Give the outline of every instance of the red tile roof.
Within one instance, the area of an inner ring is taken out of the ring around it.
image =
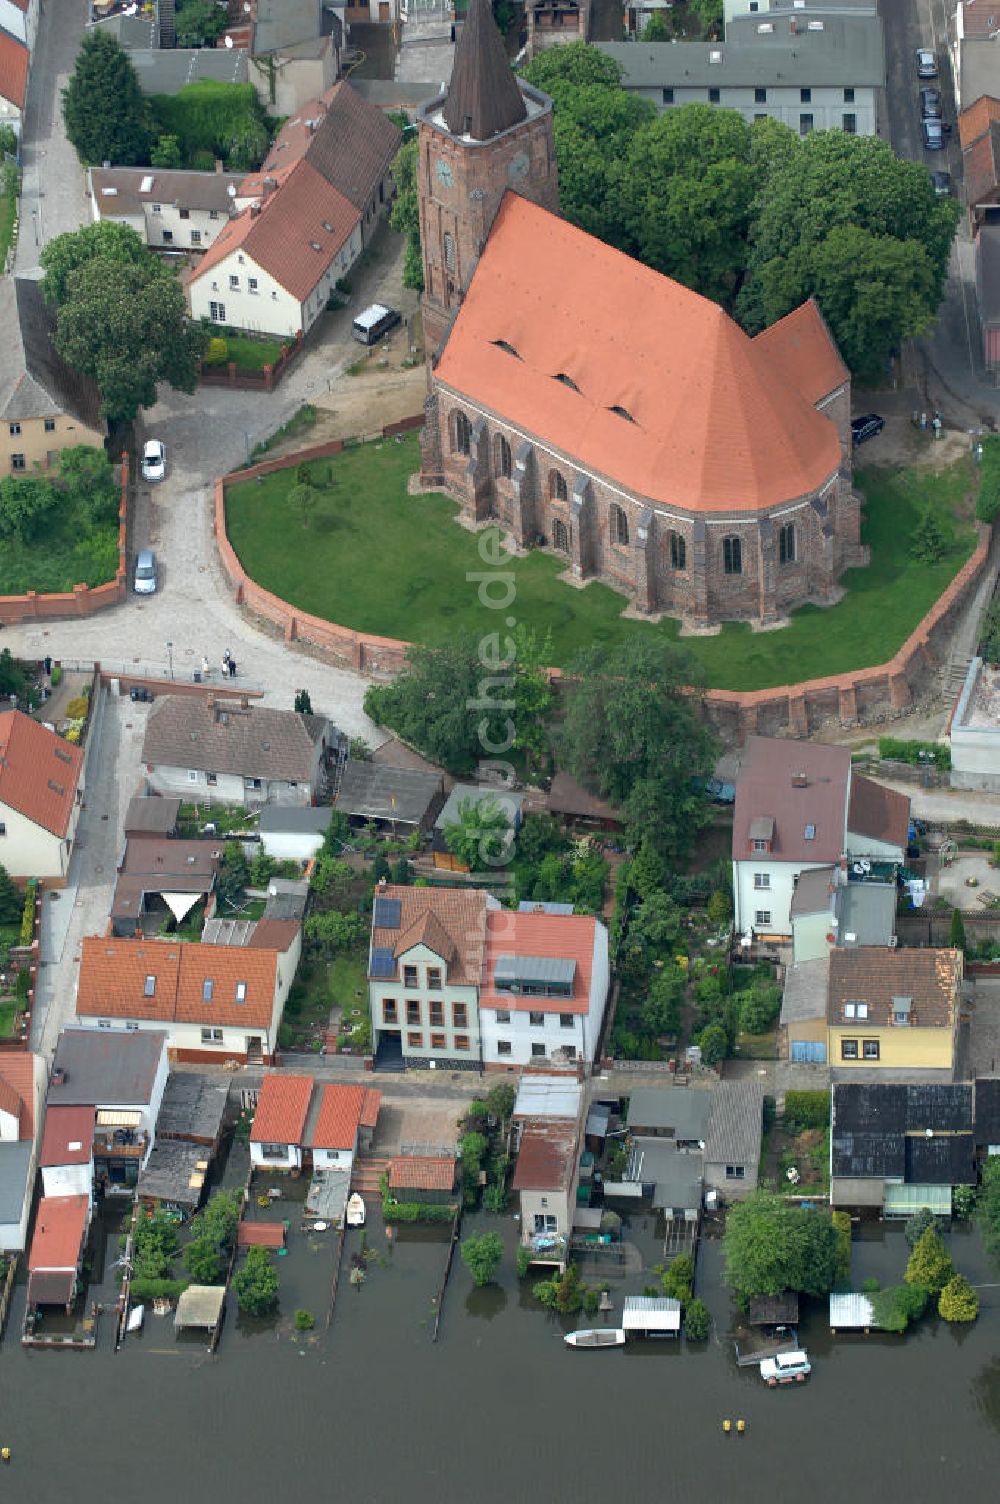
[[[83,760],[82,749],[67,742],[19,711],[0,712],[0,805],[5,804],[35,824],[60,837],[65,836],[70,822]]]
[[[272,1021],[277,978],[278,952],[241,946],[189,944],[158,939],[113,939],[86,937],[83,942],[77,997],[77,1014],[81,1017],[114,1017],[165,1023],[180,1022],[232,1027],[269,1028]],[[146,978],[155,977],[154,995],[145,996]],[[238,984],[246,985],[242,1002],[237,997]],[[211,983],[211,997],[205,997],[207,983]]]
[[[519,1011],[541,1010],[552,1012],[584,1014],[588,1011],[597,921],[591,916],[566,915],[498,910],[487,914],[487,945],[480,1008],[503,1008]],[[519,996],[495,990],[494,979],[497,961],[501,956],[542,957],[576,961],[572,997],[546,998]]]
[[[400,904],[400,925],[396,928],[372,928],[372,947],[386,950],[398,958],[406,948],[426,940],[447,962],[447,979],[450,984],[479,984],[481,975],[485,934],[486,900],[484,892],[456,888],[434,889],[382,884],[375,897],[380,900],[398,900]],[[429,914],[434,916],[434,924],[427,923]]]
[[[313,1078],[308,1076],[276,1074],[265,1076],[259,1095],[251,1135],[251,1142],[293,1145],[300,1145],[313,1091]]]
[[[405,1156],[393,1159],[390,1164],[388,1181],[390,1190],[439,1190],[451,1193],[455,1187],[457,1163],[454,1158]]]
[[[851,793],[848,816],[848,828],[851,832],[901,847],[905,853],[909,836],[910,797],[895,790],[889,789],[861,775],[854,773],[851,780]]]
[[[985,94],[960,113],[958,122],[961,147],[963,151],[987,131],[992,121],[1000,118],[1000,99]]]
[[[0,1052],[0,1079],[17,1098],[20,1106],[20,1124],[19,1137],[23,1140],[33,1139],[35,1128],[35,1055],[25,1052]],[[8,1109],[13,1116],[12,1105]]]
[[[963,28],[965,37],[987,39],[993,37],[1000,29],[1000,4],[995,0],[964,0],[963,11]]]
[[[311,1137],[311,1148],[354,1151],[366,1092],[363,1086],[333,1084],[322,1086],[319,1112]]]
[[[815,299],[811,299],[757,335],[754,344],[764,352],[790,385],[800,392],[814,405],[849,381],[850,376],[828,329]]]
[[[732,852],[733,860],[750,860],[753,856],[750,831],[754,820],[772,820],[771,859],[822,864],[840,860],[844,847],[848,779],[850,775],[850,753],[847,747],[750,736],[744,747],[736,783]],[[801,787],[795,781],[801,773],[806,781]],[[813,826],[813,835],[807,839],[806,828]]]
[[[39,1164],[44,1167],[88,1163],[91,1157],[95,1126],[95,1111],[94,1107],[51,1105],[47,1108]]]
[[[366,1088],[359,1121],[359,1126],[375,1129],[382,1098],[381,1091],[373,1088]]]
[[[43,1197],[39,1203],[29,1257],[29,1270],[60,1269],[76,1268],[80,1257],[88,1220],[89,1204],[87,1196],[67,1196],[63,1197]]]
[[[285,1247],[286,1231],[283,1223],[241,1221],[238,1229],[237,1240],[238,1247],[261,1246],[276,1249]]]
[[[567,1120],[533,1119],[526,1122],[521,1140],[512,1189],[533,1191],[568,1190],[574,1173],[577,1138],[577,1124]]]
[[[23,109],[26,95],[29,63],[28,47],[0,29],[0,96],[17,106],[19,110]]]
[[[966,203],[971,207],[981,203],[994,202],[1000,182],[1000,118],[990,122],[982,135],[963,151],[963,166]]]
[[[840,468],[841,446],[835,423],[815,410],[800,382],[792,383],[760,342],[750,339],[717,305],[632,259],[517,194],[507,193],[437,366],[436,382],[539,437],[554,449],[644,498],[698,512],[746,513],[817,491]],[[812,337],[801,358],[809,386],[823,385],[826,377],[808,371],[817,358]],[[824,370],[833,358],[825,352],[820,363]]]

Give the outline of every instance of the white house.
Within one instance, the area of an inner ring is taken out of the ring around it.
[[[94,1115],[92,1150],[95,1177],[108,1193],[131,1193],[155,1143],[155,1129],[168,1074],[167,1036],[163,1031],[108,1032],[79,1028],[62,1030],[58,1038],[47,1097],[47,1108],[88,1108]]]
[[[42,1173],[43,1195],[47,1197],[72,1196],[87,1196],[92,1205],[95,1166],[93,1154],[96,1116],[94,1106],[51,1105],[47,1108],[39,1162]]]
[[[0,1252],[19,1252],[24,1249],[34,1187],[37,1143],[40,1125],[46,1066],[43,1057],[25,1052],[0,1052]]]
[[[382,1093],[366,1086],[334,1083],[319,1084],[310,1076],[279,1074],[265,1077],[258,1099],[250,1139],[251,1161],[257,1167],[298,1170],[310,1160],[314,1168],[350,1172],[362,1136],[369,1143],[378,1115]]]
[[[211,246],[232,215],[244,174],[122,167],[91,167],[86,174],[94,221],[109,221],[129,225],[154,249],[203,252]]]
[[[188,272],[186,285],[192,316],[217,324],[285,337],[307,332],[322,313],[338,280],[345,278],[373,234],[393,195],[391,164],[402,138],[398,128],[378,107],[361,98],[347,82],[340,82],[319,98],[308,103],[283,126],[259,172],[244,179],[236,203],[241,212],[227,223],[199,264]]]
[[[77,996],[77,1016],[89,1029],[164,1032],[172,1060],[221,1065],[233,1059],[243,1063],[269,1063],[274,1055],[282,1012],[301,955],[301,927],[295,921],[263,920],[248,929],[247,944],[193,944],[165,939],[110,939],[88,936],[83,942]]]
[[[276,1170],[299,1170],[303,1166],[305,1129],[315,1082],[311,1076],[276,1074],[264,1078],[258,1097],[250,1139],[251,1164]]]
[[[322,847],[332,814],[332,806],[297,806],[271,803],[261,809],[258,826],[263,850],[277,861],[293,860],[305,862],[316,856]]]
[[[82,749],[69,743],[23,713],[16,710],[0,713],[0,862],[13,877],[47,879],[58,883],[66,878],[82,801],[83,757]]]
[[[164,794],[178,794],[201,803],[236,803],[252,809],[267,804],[312,805],[323,790],[327,755],[337,745],[337,733],[325,717],[275,709],[247,701],[177,696],[159,698],[148,716],[142,754],[149,791]]]

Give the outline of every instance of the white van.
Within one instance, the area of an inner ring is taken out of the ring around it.
[[[811,1365],[804,1350],[797,1350],[778,1354],[774,1357],[762,1360],[760,1364],[760,1375],[770,1387],[793,1382],[802,1382],[811,1373]]]

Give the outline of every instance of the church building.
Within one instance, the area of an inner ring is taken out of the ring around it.
[[[850,376],[813,300],[752,339],[719,306],[560,219],[550,99],[513,74],[487,0],[472,0],[447,89],[419,110],[418,186],[425,283],[423,312],[429,391],[422,441],[422,480],[456,498],[469,522],[495,521],[523,547],[540,546],[561,555],[575,580],[599,579],[629,595],[638,610],[680,617],[690,628],[705,630],[732,618],[772,624],[806,601],[832,603],[843,570],[868,561],[860,540],[860,500],[851,483]]]

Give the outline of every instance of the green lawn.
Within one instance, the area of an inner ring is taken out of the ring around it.
[[[407,479],[419,466],[416,434],[401,441],[365,446],[310,465],[318,495],[305,518],[282,505],[295,479],[294,467],[254,482],[239,482],[228,489],[227,520],[231,542],[251,577],[303,610],[358,630],[410,640],[440,642],[462,626],[478,634],[497,631],[497,613],[481,605],[467,573],[490,569],[480,558],[476,538],[454,524],[457,506],[443,495],[407,496]],[[704,667],[707,683],[713,687],[752,690],[877,664],[891,658],[970,553],[975,539],[965,496],[973,483],[969,463],[965,460],[942,472],[859,470],[856,481],[866,498],[863,538],[872,548],[871,566],[845,574],[846,598],[830,609],[803,607],[783,630],[754,634],[747,624],[730,624],[716,637],[682,639]],[[678,622],[644,623],[622,618],[623,597],[596,581],[579,592],[556,578],[565,566],[551,555],[536,551],[503,565],[515,573],[516,598],[509,612],[542,634],[551,631],[554,663],[564,665],[578,648],[594,642],[614,641],[638,630],[678,637]],[[933,506],[950,540],[945,558],[930,567],[912,560],[905,544],[924,507]]]
[[[0,196],[0,272],[5,267],[7,255],[12,241],[14,224],[17,214],[19,187],[19,174],[15,168],[9,166],[4,169],[2,180],[3,187]]]
[[[14,999],[0,1001],[0,1036],[9,1037],[13,1035],[15,1022],[20,1012],[19,1003]]]
[[[288,342],[273,338],[226,334],[224,338],[228,347],[228,362],[234,363],[238,372],[260,372],[265,364],[274,364]]]
[[[287,999],[282,1026],[283,1046],[289,1048],[308,1046],[311,1037],[324,1033],[332,1006],[339,1005],[343,1011],[342,1036],[349,1034],[354,1023],[366,1021],[368,1016],[367,971],[367,950],[358,949],[328,960],[316,954],[306,956]]]
[[[21,594],[32,589],[41,592],[67,592],[79,583],[95,586],[113,579],[118,565],[118,522],[95,523],[79,508],[68,503],[52,514],[52,521],[46,523],[43,534],[28,544],[6,535],[0,539],[0,594]]]

